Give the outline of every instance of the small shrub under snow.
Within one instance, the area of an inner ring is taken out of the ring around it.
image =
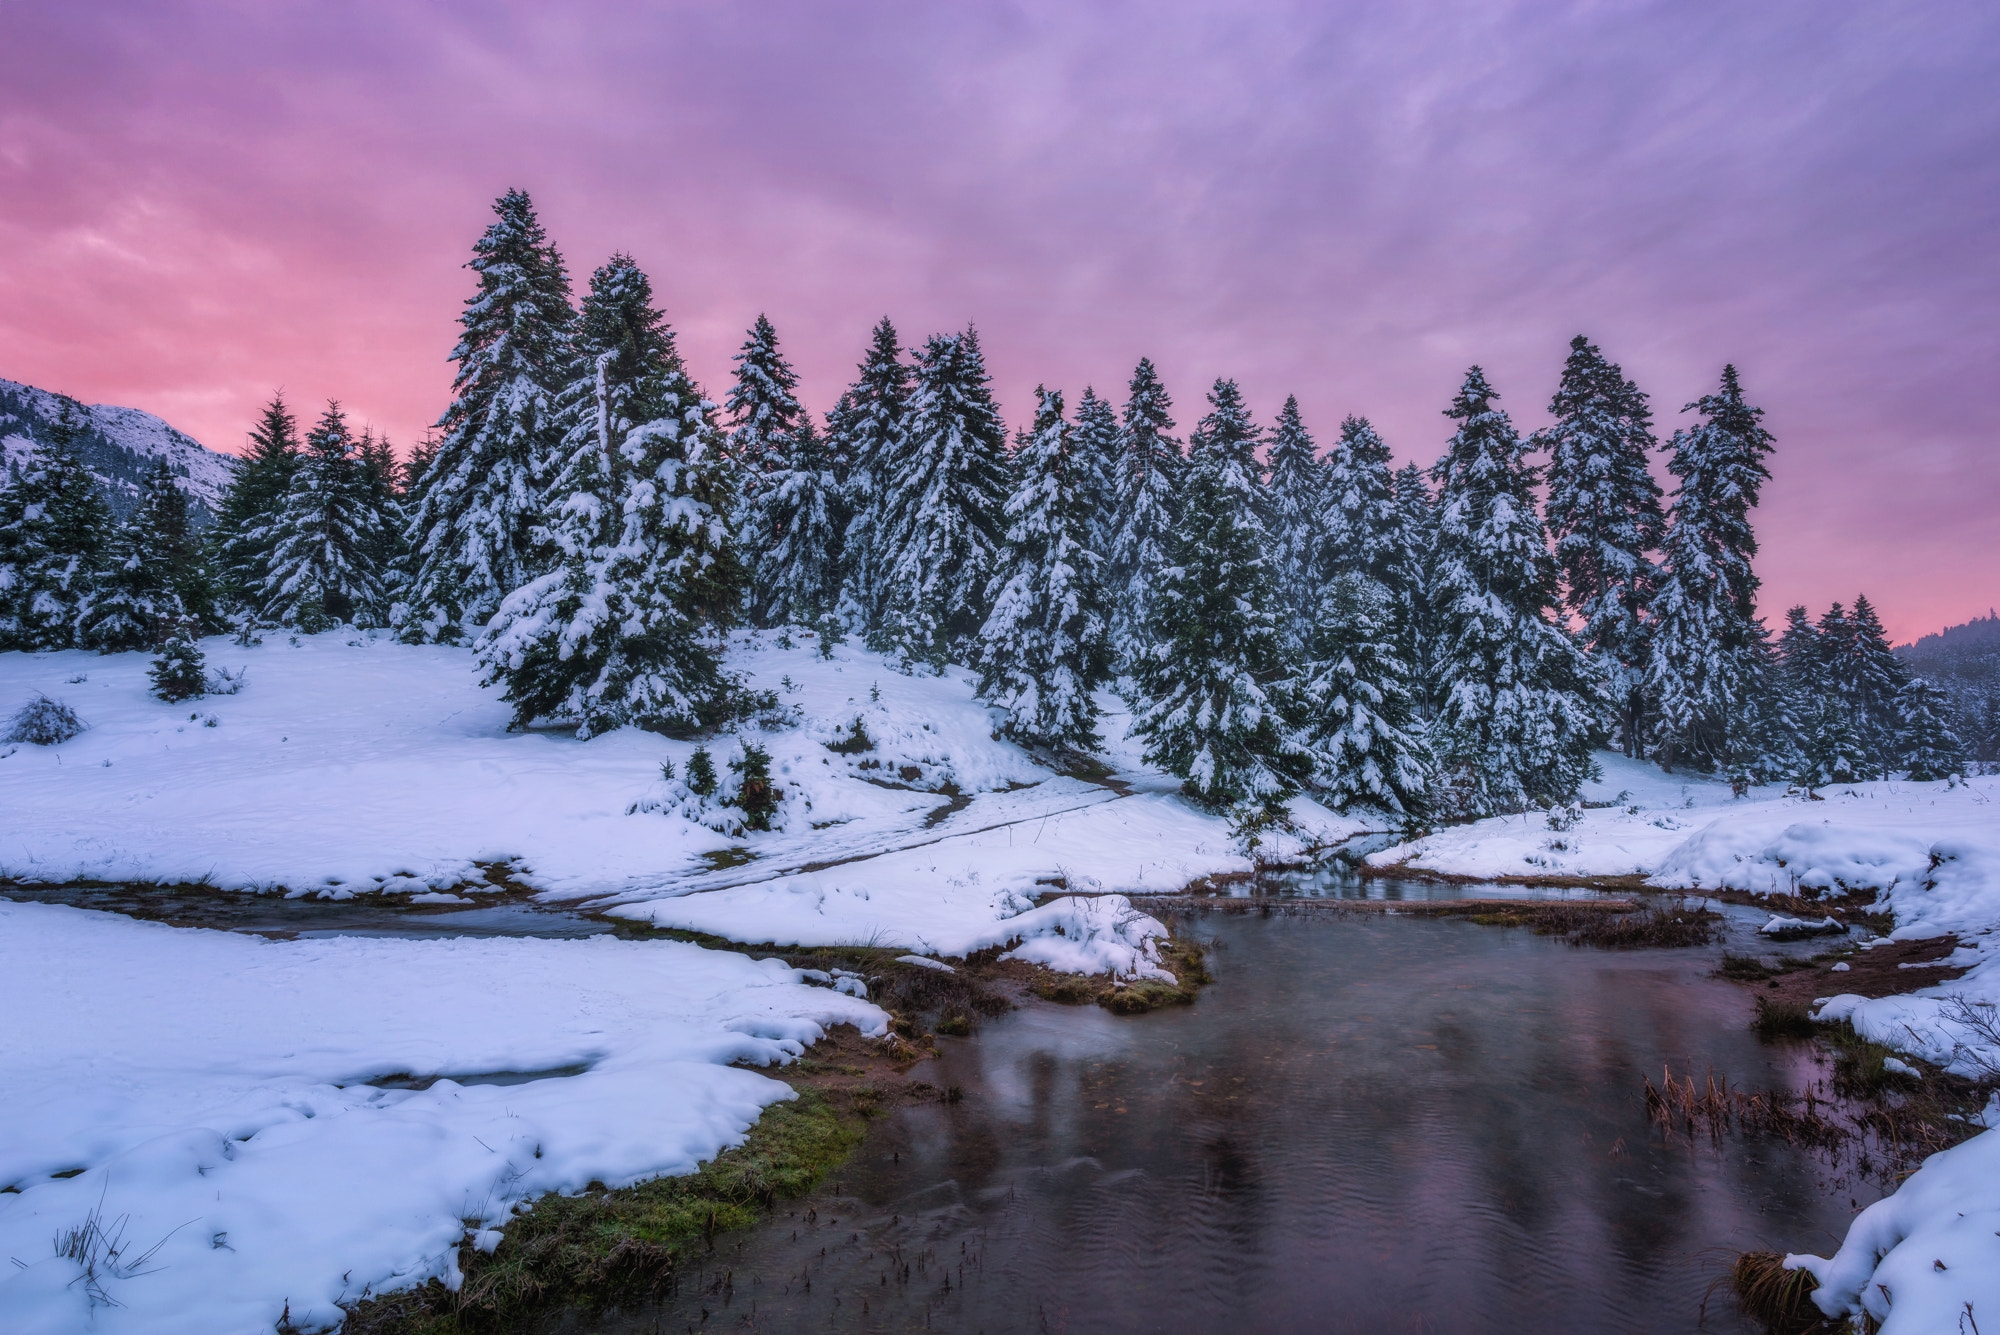
[[[61,701],[40,695],[16,712],[8,723],[6,733],[0,742],[25,743],[42,746],[60,744],[80,734],[86,726],[73,709]]]

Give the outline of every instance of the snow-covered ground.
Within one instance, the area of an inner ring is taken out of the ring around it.
[[[1639,877],[1662,889],[1729,889],[1781,896],[1873,889],[1895,918],[1891,940],[1956,935],[1961,945],[1948,962],[1969,967],[1962,977],[1893,997],[1834,996],[1820,1004],[1821,1019],[1848,1019],[1861,1034],[1968,1073],[2000,1064],[2000,1052],[1963,1019],[2000,1001],[2000,778],[1977,778],[1961,783],[1880,782],[1825,788],[1817,800],[1764,788],[1736,800],[1724,784],[1663,774],[1651,766],[1604,754],[1604,776],[1585,797],[1609,805],[1555,818],[1540,812],[1451,828],[1371,855],[1371,864],[1474,877]],[[1822,1283],[1815,1297],[1831,1315],[1870,1313],[1888,1335],[1956,1329],[1968,1303],[1981,1326],[2000,1327],[2000,1132],[1989,1129],[1958,1148],[1935,1157],[1891,1197],[1862,1212],[1835,1258],[1797,1257]]]
[[[465,1230],[501,1226],[516,1204],[539,1194],[685,1172],[739,1139],[768,1103],[792,1096],[787,1084],[730,1064],[788,1062],[835,1023],[881,1033],[888,1017],[867,1001],[809,983],[781,963],[670,942],[360,939],[276,942],[222,932],[184,930],[51,905],[0,904],[0,1187],[0,1326],[14,1335],[79,1331],[266,1335],[285,1311],[301,1330],[337,1324],[341,1301],[454,1273]],[[94,1219],[103,1232],[76,1249],[95,1260],[94,1272],[57,1249]],[[389,1075],[441,1078],[422,1091],[369,1084]]]
[[[966,673],[905,677],[878,656],[848,645],[822,660],[810,635],[786,650],[771,633],[738,636],[728,666],[778,696],[779,709],[742,736],[767,750],[784,800],[773,831],[730,833],[732,808],[688,805],[684,784],[695,745],[629,729],[582,742],[559,732],[507,733],[508,706],[477,683],[469,652],[337,631],[243,648],[222,637],[202,642],[211,666],[246,669],[244,690],[171,707],[146,692],[146,655],[0,654],[0,718],[40,692],[69,703],[91,726],[61,747],[0,746],[0,877],[153,881],[342,896],[376,891],[473,894],[494,888],[481,867],[505,863],[510,880],[560,899],[610,899],[635,916],[755,940],[843,943],[869,939],[949,950],[1056,884],[1102,891],[1171,891],[1200,876],[1251,870],[1254,861],[1227,823],[1172,796],[1173,780],[1143,769],[1112,698],[1106,760],[1120,771],[1112,786],[1063,777],[1001,739]],[[1333,842],[1368,826],[1297,802],[1298,823],[1318,841]],[[741,743],[727,737],[708,744],[726,786]],[[718,870],[708,855],[736,848],[753,860]],[[872,749],[840,754],[858,720]],[[1296,850],[1296,836],[1267,840],[1265,857]],[[715,890],[668,910],[640,905]]]

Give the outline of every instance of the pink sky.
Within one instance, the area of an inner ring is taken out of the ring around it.
[[[1541,424],[1570,335],[1588,332],[1652,394],[1665,426],[1733,360],[1780,442],[1760,519],[1766,612],[1868,592],[1903,639],[2000,604],[2000,280],[2000,11],[1985,3],[1662,3],[1096,4],[779,3],[731,4],[0,3],[0,377],[154,411],[216,448],[237,449],[257,406],[278,386],[305,412],[332,395],[406,445],[443,407],[468,251],[503,188],[529,189],[579,283],[615,248],[648,267],[696,374],[719,397],[744,329],[767,311],[820,409],[846,384],[873,320],[887,312],[908,340],[976,321],[1009,414],[1027,412],[1035,383],[1121,392],[1138,355],[1156,359],[1188,425],[1213,377],[1236,376],[1265,421],[1294,392],[1323,442],[1349,411],[1373,417],[1402,460],[1432,461],[1449,431],[1440,414],[1468,363],[1484,364],[1523,429]]]

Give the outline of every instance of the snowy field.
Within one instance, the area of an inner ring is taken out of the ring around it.
[[[1875,889],[1895,917],[1891,940],[1956,935],[1961,945],[1948,962],[1969,967],[1962,977],[1899,996],[1871,999],[1848,995],[1824,999],[1817,1012],[1825,1020],[1849,1019],[1861,1034],[1971,1075],[2000,1064],[2000,1052],[1962,1022],[1966,1007],[2000,1002],[2000,777],[1951,784],[1889,781],[1826,788],[1817,801],[1767,788],[1735,800],[1726,785],[1664,774],[1654,767],[1606,754],[1603,777],[1584,798],[1608,804],[1553,823],[1546,813],[1487,820],[1442,831],[1371,855],[1370,863],[1472,877],[1641,877],[1658,888],[1788,895]],[[1890,1197],[1860,1214],[1835,1258],[1795,1257],[1822,1282],[1815,1298],[1830,1315],[1870,1315],[1887,1335],[1957,1330],[1968,1309],[1985,1329],[2000,1329],[2000,1131],[1990,1130],[1932,1160]]]
[[[870,1002],[808,982],[782,964],[670,942],[338,939],[290,942],[180,929],[54,906],[0,903],[0,1013],[13,1018],[0,1043],[0,1183],[19,1193],[0,1197],[0,1328],[13,1335],[269,1333],[284,1312],[304,1331],[338,1324],[341,1301],[454,1274],[465,1231],[502,1225],[516,1204],[540,1194],[685,1172],[740,1139],[768,1103],[793,1096],[787,1084],[730,1064],[788,1062],[835,1023],[882,1033],[888,1018]],[[441,1078],[423,1090],[369,1084],[392,1075]],[[55,1250],[82,1228],[77,1258]]]
[[[695,745],[629,729],[581,742],[560,732],[507,733],[508,707],[476,681],[469,651],[336,632],[242,648],[221,637],[202,642],[210,666],[247,669],[243,691],[171,707],[146,692],[146,655],[0,654],[0,714],[42,693],[74,706],[90,727],[62,747],[0,746],[0,877],[185,883],[339,896],[380,891],[469,895],[493,888],[481,867],[503,864],[511,880],[557,898],[638,902],[755,882],[801,941],[947,942],[1019,910],[1053,883],[1105,891],[1170,892],[1203,875],[1251,870],[1253,863],[1227,824],[1172,796],[1173,780],[1141,768],[1121,707],[1107,695],[1107,761],[1120,771],[1109,786],[1062,777],[993,733],[994,714],[974,699],[970,675],[903,676],[876,655],[845,645],[823,660],[809,635],[787,650],[771,634],[737,636],[727,666],[778,697],[778,709],[743,734],[768,751],[784,800],[771,832],[733,832],[730,807],[688,807],[684,784]],[[1298,802],[1299,825],[1316,841],[1332,842],[1369,826]],[[823,894],[835,903],[869,886],[863,909],[814,913],[827,928],[800,919],[794,902]],[[899,860],[847,875],[799,869],[899,851]],[[708,744],[726,788],[739,747],[728,738]],[[717,872],[707,857],[735,847],[755,860]],[[860,721],[871,749],[837,754]],[[1278,838],[1263,854],[1296,853],[1297,841]],[[736,934],[715,916],[685,925]]]

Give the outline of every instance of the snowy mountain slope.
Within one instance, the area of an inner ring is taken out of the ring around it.
[[[166,457],[192,501],[197,526],[204,526],[213,516],[234,472],[235,458],[212,451],[158,417],[136,409],[112,405],[94,405],[85,409],[81,451],[116,514],[126,514],[138,497],[141,482],[157,458]],[[59,396],[49,391],[0,379],[0,460],[10,472],[44,439],[60,408]]]

